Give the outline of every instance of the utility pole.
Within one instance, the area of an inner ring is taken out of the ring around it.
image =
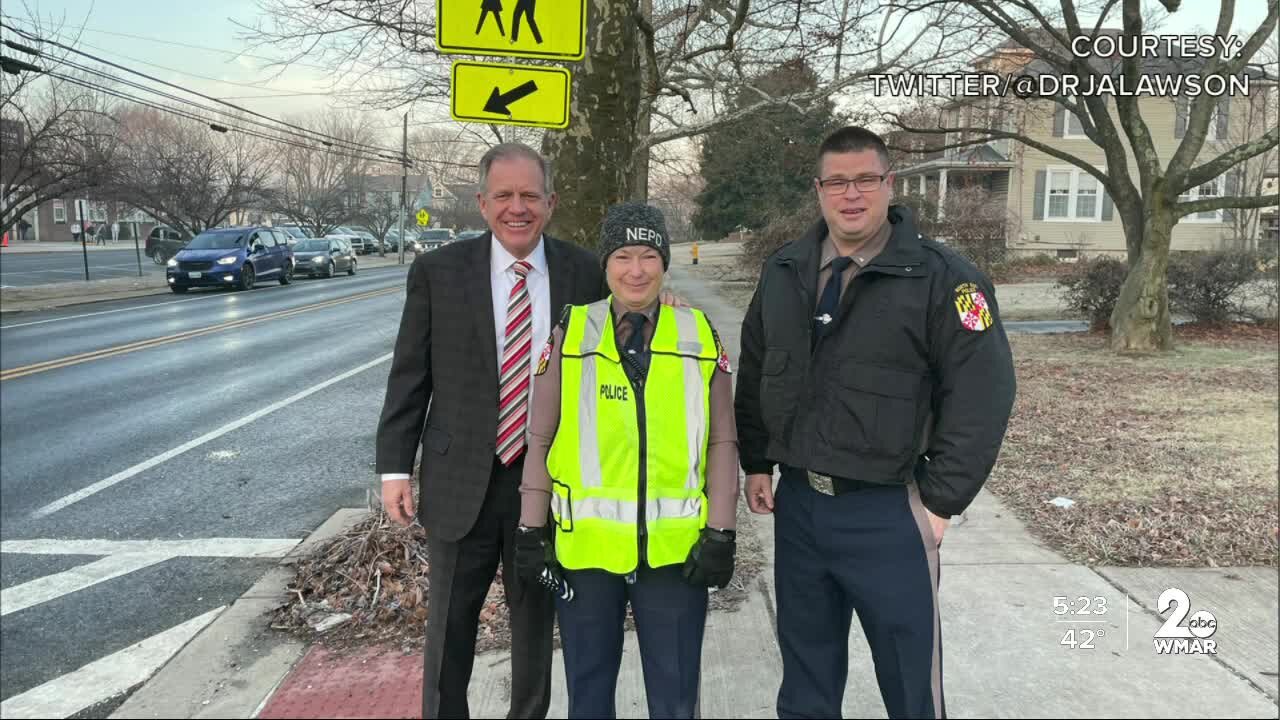
[[[408,161],[407,156],[407,124],[408,114],[406,110],[403,120],[402,145],[402,184],[399,223],[399,264],[404,264],[405,247],[407,243],[407,239],[405,235],[404,226],[406,212],[407,178]]]

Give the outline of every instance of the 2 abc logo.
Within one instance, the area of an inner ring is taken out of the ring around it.
[[[1191,605],[1187,594],[1179,588],[1169,588],[1158,597],[1157,612],[1162,615],[1172,610],[1169,617],[1153,636],[1157,654],[1216,654],[1216,640],[1211,639],[1217,629],[1217,620],[1213,614],[1204,610],[1190,613]]]

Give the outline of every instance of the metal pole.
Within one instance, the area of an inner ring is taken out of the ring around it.
[[[85,279],[86,283],[90,280],[87,256],[87,240],[86,223],[87,217],[85,205],[83,200],[76,200],[76,204],[78,211],[80,232],[80,236],[82,244],[82,252],[84,263]]]
[[[399,219],[399,264],[404,264],[405,247],[407,243],[404,230],[404,223],[406,211],[407,177],[407,126],[408,112],[405,112],[403,120],[402,147],[402,186]]]
[[[137,257],[138,269],[138,273],[139,277],[143,277],[143,273],[141,261],[141,254],[138,233],[135,225],[132,232],[134,236],[136,257]]]

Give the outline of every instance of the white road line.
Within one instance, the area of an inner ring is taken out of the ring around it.
[[[110,556],[94,562],[5,589],[0,589],[0,617],[94,586],[100,583],[162,562],[172,556],[161,554],[123,554]]]
[[[254,421],[335,384],[391,359],[393,354],[387,353],[371,361],[259,410],[251,414],[227,424],[211,432],[151,458],[74,493],[68,495],[33,512],[31,518],[42,518],[104,490],[190,450],[205,444]]]
[[[220,614],[227,606],[221,606],[204,614],[18,695],[0,703],[0,715],[4,718],[64,718],[124,692],[148,679],[174,655]]]
[[[186,540],[155,540],[43,539],[0,541],[0,553],[54,555],[162,554],[172,557],[207,557],[274,558],[285,557],[301,540],[289,538],[197,538]]]

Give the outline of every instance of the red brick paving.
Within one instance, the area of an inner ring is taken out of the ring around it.
[[[372,648],[346,655],[335,653],[315,644],[270,699],[258,718],[332,718],[336,720],[351,718],[421,718],[423,659],[421,651],[406,655],[397,648]]]

